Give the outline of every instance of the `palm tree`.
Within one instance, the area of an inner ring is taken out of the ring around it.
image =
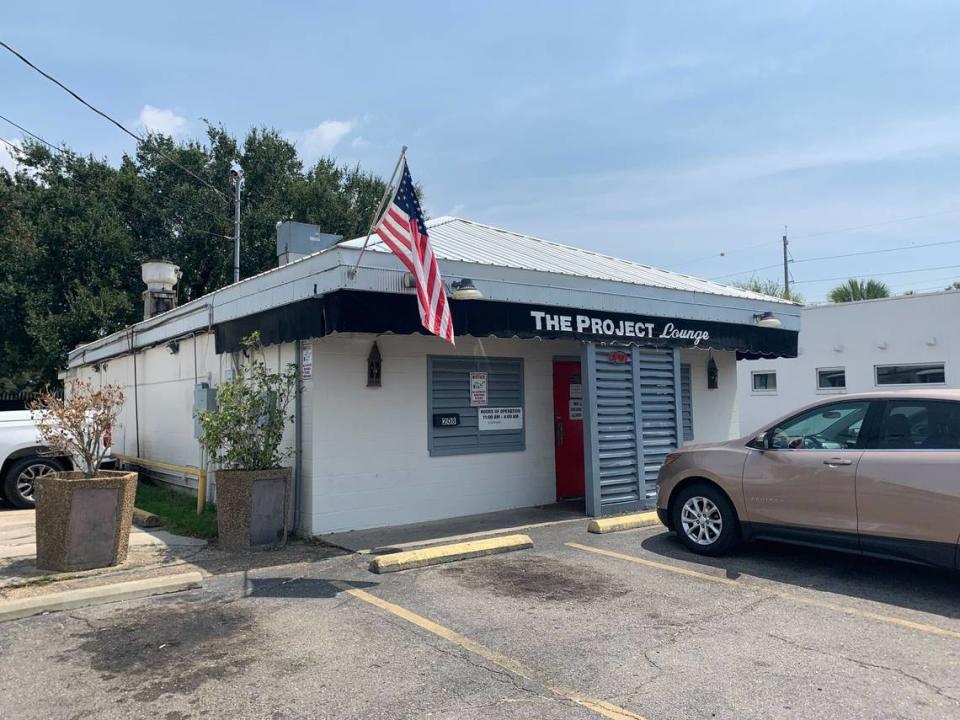
[[[881,281],[871,279],[867,280],[851,279],[831,290],[829,297],[832,303],[838,303],[890,297],[889,287]]]

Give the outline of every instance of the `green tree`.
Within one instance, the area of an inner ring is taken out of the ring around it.
[[[274,129],[254,128],[239,142],[221,126],[208,125],[205,139],[181,142],[153,133],[115,167],[103,159],[81,156],[69,150],[58,152],[36,142],[26,142],[15,174],[0,169],[0,341],[0,389],[38,389],[55,381],[70,348],[121,329],[142,317],[140,263],[153,258],[177,262],[184,274],[177,288],[182,303],[232,283],[233,249],[233,191],[229,177],[231,162],[238,161],[246,176],[241,202],[241,275],[246,278],[276,265],[275,240],[277,222],[289,219],[319,225],[324,231],[354,237],[364,232],[386,184],[381,178],[325,157],[306,170],[293,145]]]
[[[771,279],[762,279],[756,276],[752,276],[749,280],[742,280],[734,283],[734,287],[749,291],[784,299],[799,303],[803,303],[803,296],[793,290],[785,291],[783,286],[779,281]]]
[[[828,296],[831,302],[838,303],[872,299],[886,298],[890,296],[889,287],[884,283],[875,279],[863,280],[851,279],[831,290]]]

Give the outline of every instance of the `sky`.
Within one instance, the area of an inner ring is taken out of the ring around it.
[[[295,142],[306,164],[324,155],[388,176],[403,143],[431,216],[454,215],[660,267],[727,282],[751,277],[782,278],[781,237],[787,227],[794,287],[809,302],[821,301],[846,276],[870,276],[885,281],[894,292],[936,290],[960,279],[960,97],[960,4],[949,2],[725,2],[432,2],[390,3],[205,1],[53,3],[36,0],[4,8],[0,38],[122,122],[185,139],[202,136],[205,118],[241,136],[252,126],[273,127]],[[0,113],[49,140],[116,163],[135,142],[7,53],[0,51]],[[22,133],[0,122],[0,138],[20,143]],[[0,149],[0,165],[12,160]]]

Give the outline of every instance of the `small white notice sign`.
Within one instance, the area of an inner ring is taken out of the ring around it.
[[[302,379],[308,379],[312,378],[313,362],[313,349],[312,345],[306,345],[301,348],[301,375]]]
[[[478,409],[478,431],[513,430],[523,429],[523,410],[519,407],[484,407]]]
[[[576,398],[583,398],[583,388],[582,383],[571,383],[569,386],[569,398],[573,399]]]
[[[583,420],[583,403],[582,399],[576,398],[570,398],[568,402],[568,416],[570,420]]]
[[[486,406],[488,403],[488,380],[486,372],[470,372],[470,405],[474,407]]]

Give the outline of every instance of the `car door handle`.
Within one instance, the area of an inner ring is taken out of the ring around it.
[[[847,466],[852,465],[853,461],[851,459],[839,458],[832,458],[823,461],[823,464],[830,466]]]

